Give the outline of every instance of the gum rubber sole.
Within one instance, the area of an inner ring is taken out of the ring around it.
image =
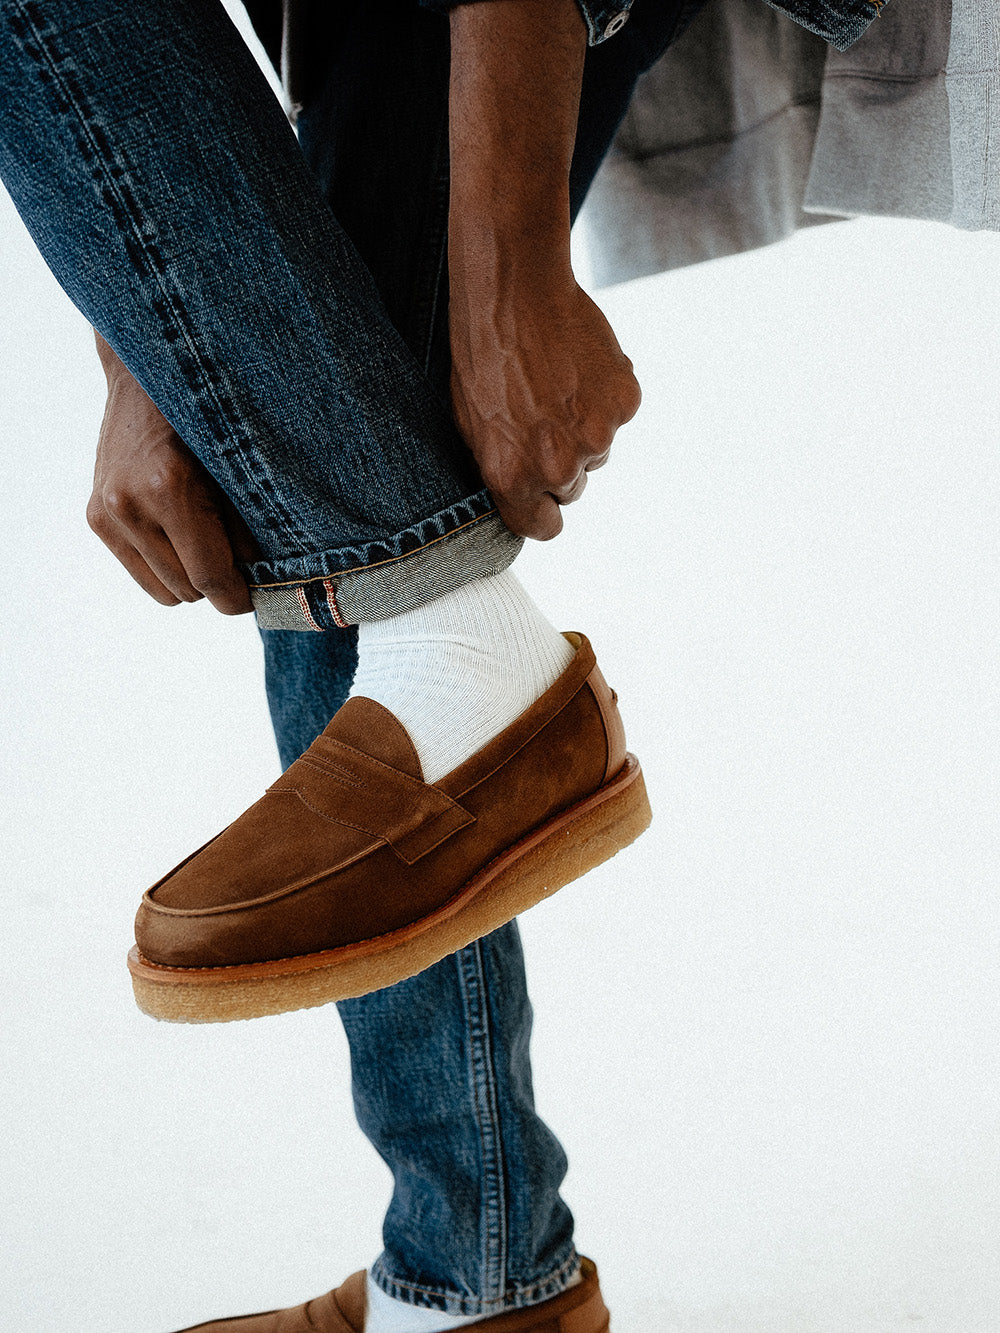
[[[225,1022],[281,1013],[363,995],[417,974],[449,954],[486,935],[627,847],[651,824],[651,813],[640,766],[634,755],[628,754],[623,768],[608,784],[531,832],[484,867],[442,908],[407,926],[378,937],[322,952],[269,962],[207,968],[166,967],[147,961],[134,946],[127,956],[136,1002],[141,1011],[160,1020],[188,1023]]]

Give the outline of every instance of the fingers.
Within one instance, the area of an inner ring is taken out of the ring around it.
[[[95,492],[87,511],[90,526],[143,589],[163,606],[206,599],[221,613],[231,615],[247,613],[253,609],[246,583],[235,564],[232,546],[222,516],[207,496],[186,494],[182,501],[159,496],[154,517],[142,499],[121,491]]]
[[[93,493],[86,512],[90,526],[143,589],[164,606],[206,599],[223,614],[241,614],[253,610],[248,589],[235,561],[258,558],[253,538],[229,501],[104,340],[95,334],[110,389],[99,436]]]
[[[522,453],[516,460],[508,459],[506,467],[495,466],[484,469],[484,479],[507,526],[519,535],[542,541],[550,540],[562,531],[564,521],[559,509],[578,500],[586,488],[589,472],[605,464],[610,454],[610,445],[598,453],[591,454],[565,442],[557,447],[550,441],[527,463]]]
[[[506,526],[515,534],[541,541],[551,540],[562,531],[563,521],[558,503],[548,494],[531,501],[509,502],[493,493],[498,511]]]
[[[604,466],[607,462],[610,456],[610,447],[599,455],[590,460],[586,465],[584,470],[588,472],[596,470]]]
[[[232,546],[221,517],[216,510],[205,510],[196,526],[183,521],[172,530],[168,525],[165,534],[192,589],[200,596],[204,596],[219,611],[229,616],[252,612],[253,607],[246,581],[235,566]]]
[[[571,484],[551,493],[558,504],[563,505],[569,504],[579,499],[588,482],[585,468],[578,475]]]
[[[145,559],[135,548],[127,536],[125,529],[120,529],[102,505],[92,502],[87,511],[88,524],[109,550],[144,591],[161,605],[176,606],[183,600],[156,576]]]

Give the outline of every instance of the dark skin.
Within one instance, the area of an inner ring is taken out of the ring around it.
[[[482,4],[459,4],[451,13],[449,276],[450,286],[451,394],[455,420],[509,529],[521,535],[547,541],[562,529],[561,506],[580,498],[590,472],[606,463],[615,432],[638,411],[641,395],[631,367],[604,315],[576,283],[570,261],[569,179],[587,35],[575,0],[491,0]],[[225,615],[252,611],[249,593],[235,562],[255,558],[254,543],[233,508],[104,340],[96,337],[108,385],[108,400],[99,438],[94,485],[86,516],[91,527],[147,593],[165,606],[205,599]]]

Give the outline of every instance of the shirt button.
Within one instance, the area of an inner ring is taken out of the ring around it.
[[[603,39],[610,38],[620,31],[627,21],[629,17],[629,10],[623,10],[613,17],[605,29],[603,35]]]

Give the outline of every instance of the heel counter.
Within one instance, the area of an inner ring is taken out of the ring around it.
[[[608,685],[599,666],[595,665],[588,677],[587,684],[600,710],[607,746],[607,756],[604,777],[604,783],[618,773],[626,759],[626,746],[624,728],[617,704],[617,695]]]

